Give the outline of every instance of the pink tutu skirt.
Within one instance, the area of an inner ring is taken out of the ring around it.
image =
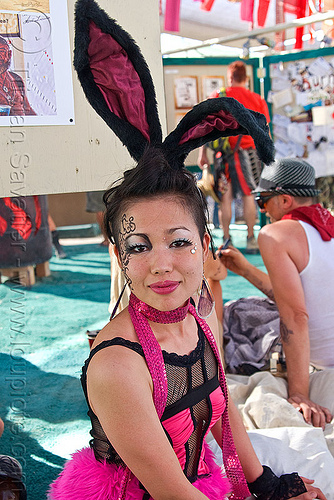
[[[104,463],[97,461],[91,448],[84,448],[73,454],[72,459],[67,462],[63,470],[56,480],[50,485],[48,500],[118,500],[121,482],[125,470],[112,464]],[[231,491],[230,483],[223,474],[221,468],[215,463],[212,452],[205,446],[205,460],[210,469],[211,474],[202,478],[197,479],[193,485],[211,500],[224,500]],[[140,487],[139,480],[132,475],[126,490],[126,500],[142,500],[145,491]]]

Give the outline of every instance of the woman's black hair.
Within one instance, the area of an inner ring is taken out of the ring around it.
[[[125,171],[123,179],[106,191],[103,197],[106,208],[104,218],[105,231],[109,239],[119,250],[119,234],[122,215],[130,203],[159,196],[176,196],[192,215],[197,227],[202,242],[206,231],[210,234],[207,224],[208,212],[206,200],[196,183],[196,177],[189,171],[185,169],[176,170],[171,168],[165,157],[163,150],[158,147],[148,147],[135,168]]]

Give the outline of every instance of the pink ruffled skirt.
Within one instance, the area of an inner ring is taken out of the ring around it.
[[[102,463],[96,460],[92,448],[84,448],[72,455],[72,459],[67,462],[63,470],[56,480],[50,485],[48,500],[118,500],[121,482],[124,473],[123,469],[112,464]],[[205,446],[205,460],[211,472],[209,476],[197,479],[193,485],[211,500],[224,500],[231,491],[229,480],[223,474],[221,468],[215,463],[212,452]],[[132,476],[128,483],[126,491],[126,500],[142,500],[145,491],[140,487],[138,479]]]

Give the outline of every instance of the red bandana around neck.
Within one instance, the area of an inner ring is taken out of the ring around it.
[[[282,220],[287,219],[300,220],[309,224],[313,226],[320,234],[321,238],[325,241],[330,241],[331,238],[334,238],[334,218],[329,211],[324,208],[319,204],[315,204],[310,206],[302,206],[293,210],[287,214],[282,217]]]

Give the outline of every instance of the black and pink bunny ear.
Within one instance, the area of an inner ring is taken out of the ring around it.
[[[274,160],[274,148],[268,133],[269,129],[264,115],[247,109],[234,99],[225,97],[210,99],[199,104],[186,114],[175,130],[168,135],[163,143],[161,126],[158,114],[154,86],[150,72],[145,60],[134,40],[92,0],[77,0],[75,15],[75,38],[74,65],[86,96],[93,107],[115,133],[127,148],[134,159],[138,162],[148,145],[162,148],[170,166],[177,169],[183,168],[185,159],[190,151],[210,141],[223,137],[242,134],[252,135],[260,158],[265,164]]]
[[[161,126],[158,114],[154,86],[148,66],[138,47],[132,38],[92,0],[77,0],[75,14],[75,37],[74,66],[81,84],[88,100],[95,110],[115,133],[127,148],[134,159],[138,162],[148,144],[155,145],[161,144],[162,140]]]
[[[233,136],[244,134],[252,136],[260,159],[266,164],[271,163],[274,159],[274,147],[269,135],[269,128],[264,115],[247,109],[233,98],[224,97],[205,100],[197,105],[182,118],[175,130],[168,135],[163,143],[163,147],[166,156],[171,166],[175,168],[181,168],[189,152],[208,142],[223,137]]]

